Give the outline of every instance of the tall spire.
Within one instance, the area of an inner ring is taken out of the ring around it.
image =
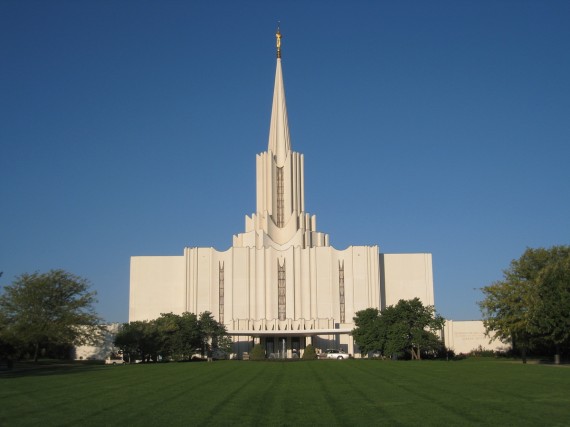
[[[245,217],[245,232],[234,236],[234,247],[265,248],[271,247],[282,252],[293,247],[309,248],[329,246],[329,236],[316,230],[316,217],[305,212],[304,195],[304,156],[291,150],[284,88],[281,65],[281,34],[278,26],[276,34],[276,45],[277,61],[269,137],[268,150],[256,155],[256,213]]]
[[[290,142],[286,104],[285,94],[281,66],[281,34],[278,26],[276,34],[277,61],[275,79],[269,138],[268,149],[273,154],[278,167],[283,167],[288,153],[291,149]]]
[[[281,36],[279,24],[278,25],[276,35],[276,42],[277,54],[277,58],[281,59]]]

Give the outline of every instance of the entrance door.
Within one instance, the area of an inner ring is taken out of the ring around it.
[[[301,357],[300,356],[300,347],[301,349],[300,342],[300,337],[292,337],[291,339],[291,343],[292,357],[295,358]]]
[[[265,340],[266,357],[268,358],[272,355],[271,354],[275,353],[274,341],[274,337],[266,337]]]

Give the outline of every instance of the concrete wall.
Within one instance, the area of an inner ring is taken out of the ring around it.
[[[148,256],[142,257],[136,256],[131,258],[129,312],[129,320],[149,320],[159,317],[161,313],[183,313],[186,308],[186,273],[184,256]]]
[[[290,247],[284,251],[270,247],[258,249],[245,247],[233,248],[221,252],[211,248],[186,248],[183,256],[161,257],[132,257],[129,320],[149,320],[169,312],[180,314],[185,311],[196,313],[210,311],[217,319],[221,320],[221,305],[223,305],[223,322],[233,330],[237,321],[271,320],[279,318],[278,295],[278,265],[285,265],[286,297],[286,319],[324,320],[352,327],[355,312],[371,307],[380,308],[395,304],[401,299],[420,298],[425,305],[433,305],[433,279],[430,254],[384,254],[378,257],[378,246],[353,246],[341,251],[327,246],[310,248]],[[341,318],[341,293],[344,297],[344,322]],[[344,272],[344,288],[341,289],[340,269]],[[223,268],[223,285],[220,276]]]
[[[443,332],[443,337],[445,345],[457,354],[462,353],[466,354],[480,347],[485,350],[504,351],[508,350],[511,346],[498,340],[491,341],[490,337],[485,336],[485,329],[482,321],[478,320],[470,321],[459,321],[447,320]]]
[[[341,251],[328,247],[316,247],[312,248],[290,247],[286,250],[277,250],[271,247],[259,249],[253,248],[231,248],[223,253],[211,248],[185,248],[184,256],[164,257],[131,257],[131,282],[129,320],[148,320],[156,318],[162,313],[172,312],[179,314],[185,311],[196,313],[210,310],[217,319],[221,318],[220,304],[223,304],[224,323],[231,328],[234,320],[243,319],[249,320],[274,319],[279,318],[278,295],[278,265],[285,265],[286,299],[286,319],[335,319],[336,323],[351,323],[356,311],[371,307],[380,308],[380,295],[378,246],[353,246]],[[344,322],[340,318],[340,305],[341,293],[340,268],[344,268]],[[219,281],[223,268],[223,286]],[[219,297],[223,287],[223,298]]]
[[[118,350],[113,344],[114,339],[119,329],[119,323],[112,323],[114,324],[105,325],[105,330],[101,342],[91,345],[83,345],[75,347],[72,358],[76,360],[104,360]]]
[[[385,298],[383,299],[382,308],[397,304],[400,299],[411,299],[418,297],[424,305],[434,305],[434,293],[432,263],[432,255],[429,253],[416,253],[414,254],[380,254],[382,270],[381,285],[382,283],[382,292]]]

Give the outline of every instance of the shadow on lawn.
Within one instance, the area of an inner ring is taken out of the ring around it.
[[[92,371],[112,368],[99,363],[93,363],[65,361],[38,361],[37,363],[31,362],[16,362],[11,370],[0,370],[0,379],[9,378],[16,378],[36,376],[44,376],[82,373],[88,371]]]

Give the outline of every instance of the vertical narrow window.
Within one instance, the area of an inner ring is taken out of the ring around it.
[[[285,264],[285,260],[283,260],[283,265],[280,265],[279,260],[277,260],[278,264],[278,314],[279,320],[286,320],[286,279]]]
[[[284,227],[284,185],[283,168],[277,168],[277,227]]]
[[[340,323],[345,323],[345,297],[344,274],[344,262],[339,260],[339,291],[340,313]]]
[[[223,324],[224,322],[224,263],[220,261],[219,266],[219,322]]]

